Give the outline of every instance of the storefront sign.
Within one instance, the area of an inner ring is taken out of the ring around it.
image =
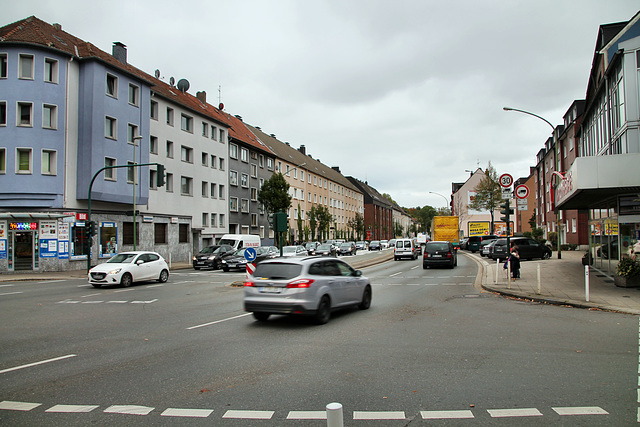
[[[148,215],[144,215],[143,218],[143,222],[153,222],[153,216]]]
[[[7,259],[7,234],[6,227],[7,225],[5,221],[0,221],[0,259]]]
[[[38,229],[38,224],[35,222],[11,222],[13,223],[9,223],[9,229],[12,231],[34,231]]]
[[[640,194],[635,196],[623,196],[619,197],[619,215],[640,215]]]
[[[40,239],[39,242],[40,254],[38,255],[42,258],[52,258],[57,256],[57,239]]]
[[[58,224],[58,259],[69,259],[69,248],[70,228],[70,224],[66,221]],[[66,219],[64,217],[63,221]]]

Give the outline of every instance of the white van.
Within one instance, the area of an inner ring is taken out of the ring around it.
[[[394,260],[398,260],[402,258],[407,257],[414,260],[417,259],[417,252],[416,248],[412,239],[404,238],[406,239],[397,239],[395,243],[394,252]]]
[[[235,250],[244,248],[249,247],[261,247],[261,241],[259,235],[239,234],[226,234],[216,243],[219,245],[227,245],[231,246]]]

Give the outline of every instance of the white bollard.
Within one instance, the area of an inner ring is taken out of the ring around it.
[[[498,284],[498,280],[500,267],[500,261],[498,258],[496,261],[496,266],[495,283],[493,284]]]
[[[344,427],[343,420],[343,408],[341,404],[335,402],[327,405],[326,406],[327,423],[327,427]]]
[[[590,293],[589,274],[589,265],[585,265],[585,294],[586,302],[589,302],[590,300]]]
[[[541,270],[539,262],[537,265],[537,294],[540,295],[541,293]]]

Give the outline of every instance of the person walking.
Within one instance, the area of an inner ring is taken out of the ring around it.
[[[520,279],[520,258],[517,246],[513,242],[510,249],[510,255],[509,260],[511,273],[512,275],[512,279]]]

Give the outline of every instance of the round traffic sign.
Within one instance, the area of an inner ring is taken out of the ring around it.
[[[255,260],[257,255],[255,248],[251,247],[249,247],[245,249],[244,254],[245,259],[249,262],[251,262]]]
[[[509,174],[505,173],[500,176],[499,179],[500,186],[504,188],[510,187],[513,183],[513,177]]]
[[[516,198],[520,199],[524,199],[528,197],[529,193],[529,190],[527,186],[523,184],[524,185],[519,185],[515,188],[515,192]]]

